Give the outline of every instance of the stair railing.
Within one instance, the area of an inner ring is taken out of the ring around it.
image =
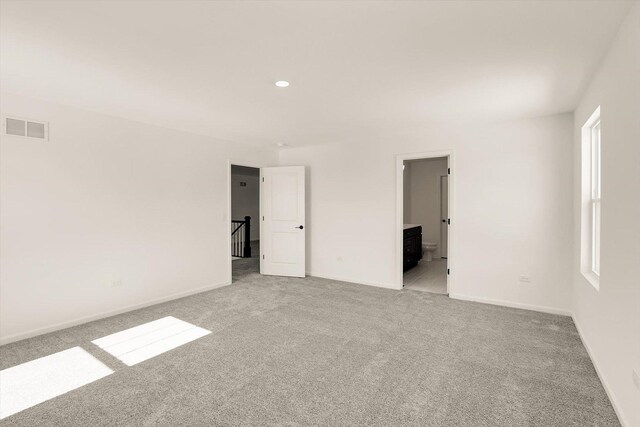
[[[250,231],[250,224],[251,216],[245,216],[243,220],[231,220],[231,252],[233,257],[247,258],[251,258]]]

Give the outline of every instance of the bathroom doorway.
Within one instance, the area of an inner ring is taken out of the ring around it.
[[[399,219],[401,219],[400,240],[401,255],[400,260],[400,281],[402,288],[447,295],[449,291],[450,263],[449,265],[451,215],[450,204],[450,180],[451,176],[450,153],[438,155],[414,156],[399,156],[400,177],[399,193],[401,200],[399,204]]]

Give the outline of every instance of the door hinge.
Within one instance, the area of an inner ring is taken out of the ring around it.
[[[263,183],[265,181],[263,176],[262,181]]]
[[[264,221],[264,216],[262,216],[262,220]]]
[[[449,176],[451,174],[451,170],[452,169],[448,168],[448,172],[447,172]]]
[[[450,225],[451,223],[451,221],[449,217],[447,220],[447,224]]]
[[[263,255],[262,257],[263,261],[265,259],[265,255]]]
[[[450,269],[447,269],[447,275],[450,275]]]

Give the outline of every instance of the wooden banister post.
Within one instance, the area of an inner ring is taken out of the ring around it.
[[[250,216],[246,216],[244,217],[245,221],[245,238],[244,251],[243,256],[246,258],[250,258],[251,256],[250,233],[250,222],[251,218]]]

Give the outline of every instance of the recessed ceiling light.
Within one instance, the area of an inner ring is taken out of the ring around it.
[[[274,84],[278,87],[284,88],[289,86],[289,82],[288,81],[280,80],[282,81],[278,81]]]

